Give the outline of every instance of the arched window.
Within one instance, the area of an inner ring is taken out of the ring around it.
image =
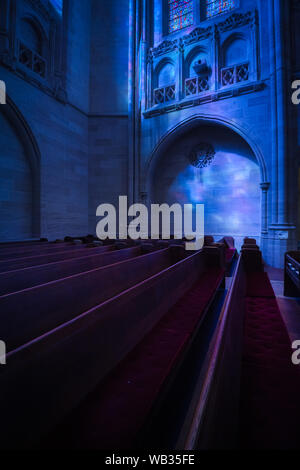
[[[46,49],[46,42],[40,24],[36,21],[27,18],[23,18],[20,23],[20,32],[18,56],[19,62],[20,64],[30,70],[44,79],[46,78],[46,58],[47,54]]]
[[[50,0],[50,2],[60,16],[62,16],[63,8],[63,0]]]
[[[23,19],[21,23],[21,37],[25,44],[33,51],[39,54],[40,55],[42,55],[42,43],[43,43],[41,34],[40,32],[34,24],[30,21],[26,19]]]
[[[194,9],[193,0],[168,0],[168,6],[169,28],[168,26],[169,33],[175,32],[193,24],[194,22]]]
[[[237,6],[237,0],[206,0],[206,17],[209,18],[213,17],[218,15],[229,11],[233,9]]]

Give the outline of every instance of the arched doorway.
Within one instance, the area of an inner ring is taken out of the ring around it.
[[[29,127],[21,114],[11,100],[7,97],[7,104],[0,106],[0,125],[1,129],[0,138],[0,178],[1,182],[0,187],[0,216],[1,220],[0,229],[0,242],[31,239],[40,236],[40,155],[34,138]]]
[[[255,237],[260,245],[261,239],[262,221],[266,214],[266,200],[262,200],[261,184],[264,180],[264,169],[250,146],[242,136],[233,130],[218,123],[202,121],[187,127],[182,127],[178,133],[172,133],[172,138],[165,141],[152,160],[150,167],[151,182],[148,186],[148,192],[151,203],[185,204],[190,203],[205,203],[205,230],[206,234],[214,235],[217,240],[226,235],[231,235],[235,237],[237,246],[239,249],[245,236]],[[194,159],[196,150],[204,147],[213,150],[213,159],[207,166],[196,168]]]

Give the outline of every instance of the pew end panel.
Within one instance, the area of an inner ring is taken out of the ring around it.
[[[216,244],[209,246],[204,247],[203,249],[205,256],[205,260],[207,268],[220,268],[224,270],[225,272],[226,266],[225,244],[222,244],[216,243]]]
[[[187,450],[216,450],[235,449],[237,445],[237,437],[239,410],[239,399],[243,344],[242,344],[245,307],[246,283],[246,274],[242,257],[240,256],[231,287],[227,294],[219,319],[216,330],[195,389],[198,396],[194,401],[193,406],[187,415],[187,421],[183,427],[183,431],[178,442],[177,449],[183,448]]]

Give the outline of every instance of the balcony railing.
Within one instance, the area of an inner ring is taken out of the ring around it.
[[[154,90],[154,103],[155,105],[167,103],[175,100],[176,96],[176,86],[174,85],[169,85],[169,86],[158,88]]]
[[[244,63],[239,65],[223,68],[221,71],[221,85],[224,87],[229,86],[249,80],[249,73],[250,75],[249,67],[249,63]]]
[[[46,76],[46,60],[39,55],[21,42],[19,44],[19,63],[26,67],[44,79]]]
[[[195,78],[190,78],[185,80],[185,94],[186,96],[197,95],[201,93],[209,90],[209,81],[208,77],[193,77]]]

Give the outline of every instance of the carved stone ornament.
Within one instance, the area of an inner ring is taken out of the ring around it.
[[[192,165],[197,168],[200,169],[208,167],[212,162],[214,158],[216,153],[212,145],[207,143],[201,143],[195,147],[190,154],[189,159]]]

